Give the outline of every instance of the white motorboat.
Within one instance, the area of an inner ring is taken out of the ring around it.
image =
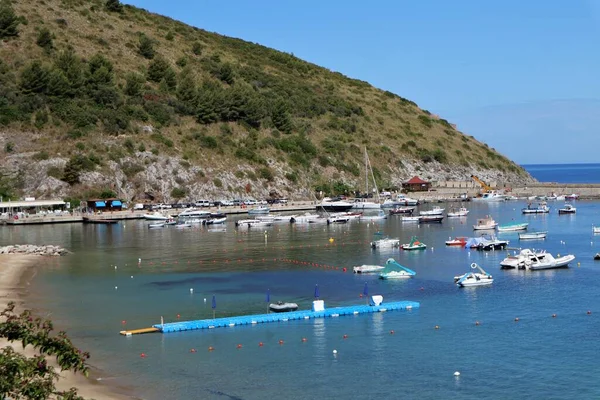
[[[329,218],[327,218],[327,224],[343,224],[347,223],[350,219],[349,217],[340,215],[338,216],[332,216]]]
[[[534,257],[530,260],[525,262],[525,268],[529,270],[540,270],[569,267],[567,265],[575,259],[575,255],[568,255],[556,258],[554,258],[550,253],[545,253],[543,258]]]
[[[438,206],[434,206],[431,210],[427,210],[421,211],[420,210],[419,215],[424,216],[437,216],[442,215],[445,210],[445,209]]]
[[[272,302],[269,306],[269,310],[275,312],[288,312],[295,311],[298,309],[298,305],[295,303],[277,301],[279,302],[273,303]]]
[[[321,203],[317,205],[317,210],[323,210],[329,212],[340,212],[349,210],[353,207],[353,203],[343,200],[339,198],[329,198],[325,197]]]
[[[270,212],[270,208],[267,206],[259,206],[248,210],[248,214],[251,215],[262,215],[267,214]]]
[[[470,271],[462,275],[456,276],[454,278],[454,282],[460,287],[467,287],[478,286],[491,285],[493,282],[493,277],[484,270],[476,263],[471,263],[471,269],[475,271],[479,270],[479,272]]]
[[[418,223],[422,217],[420,216],[403,216],[402,218],[402,222],[414,222]]]
[[[545,250],[537,251],[529,249],[523,249],[517,254],[509,255],[500,262],[501,269],[525,269],[525,265],[526,261],[531,261],[531,259],[535,257],[539,259],[543,259],[547,254]]]
[[[576,213],[576,208],[570,204],[566,203],[562,208],[558,209],[558,214],[572,214]]]
[[[387,215],[386,215],[385,211],[380,209],[377,213],[372,215],[366,214],[360,216],[361,220],[372,221],[382,220],[387,219]]]
[[[498,226],[498,231],[501,232],[509,232],[527,230],[529,223],[520,223],[516,222],[518,223],[513,223],[501,225]]]
[[[464,217],[468,215],[469,211],[469,210],[464,207],[459,208],[461,209],[455,210],[454,209],[447,213],[447,216],[450,217]]]
[[[194,208],[189,208],[178,214],[178,217],[183,219],[190,220],[201,220],[208,219],[211,215],[210,211],[201,210]]]
[[[249,228],[254,227],[260,227],[271,226],[274,222],[270,220],[252,219],[247,219],[249,220],[243,220],[243,224],[239,224],[241,227],[241,225],[245,225],[249,227]]]
[[[547,235],[547,231],[538,231],[536,232],[519,233],[519,240],[533,240],[546,239]]]
[[[222,224],[225,223],[227,218],[225,217],[221,217],[219,218],[211,218],[207,220],[206,221],[206,225]]]
[[[165,223],[164,222],[160,222],[158,223],[150,223],[148,226],[149,229],[154,229],[163,228],[165,227]]]
[[[593,226],[593,233],[596,234],[600,234],[600,227]]]
[[[493,190],[485,192],[481,197],[476,197],[471,200],[475,201],[494,202],[498,202],[505,201],[506,199],[506,195],[502,194],[497,191]]]
[[[312,220],[319,219],[317,218],[322,218],[320,215],[316,214],[304,213],[306,214],[291,216],[290,218],[290,222],[292,223],[296,223],[300,224],[304,223],[308,223]]]
[[[579,194],[577,194],[573,193],[575,194],[566,195],[565,198],[567,200],[575,200],[579,199]]]
[[[415,206],[420,202],[416,199],[410,198],[403,194],[399,194],[394,201],[395,203],[393,204],[400,206]]]
[[[192,226],[192,224],[188,222],[183,222],[185,223],[179,223],[175,225],[174,225],[176,229],[184,229],[191,228]]]
[[[498,224],[493,220],[491,216],[487,216],[484,218],[478,219],[476,225],[473,225],[473,229],[476,230],[494,230]]]
[[[394,208],[389,210],[389,214],[391,215],[395,215],[406,214],[410,215],[414,212],[415,206],[411,206],[399,207],[398,206]]]
[[[378,272],[386,268],[384,266],[374,265],[369,265],[363,264],[365,265],[355,266],[353,268],[353,272],[356,273],[371,273]]]
[[[545,201],[540,203],[539,202],[538,206],[534,207],[529,202],[528,206],[522,209],[522,213],[525,214],[538,214],[549,213],[550,209],[550,208]]]
[[[397,279],[404,279],[412,277],[416,275],[416,272],[406,267],[401,265],[392,258],[389,258],[386,262],[386,271],[379,275],[380,279],[388,280]]]
[[[370,244],[372,248],[382,248],[399,247],[400,245],[400,240],[397,238],[383,238],[381,239],[372,241]]]
[[[144,219],[148,220],[165,221],[169,219],[169,216],[165,216],[165,215],[159,212],[151,212],[153,213],[144,214]]]

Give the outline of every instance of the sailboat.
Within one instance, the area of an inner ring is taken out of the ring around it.
[[[372,201],[367,198],[355,198],[352,208],[355,209],[365,210],[366,209],[380,209],[381,207],[379,196],[372,169],[367,152],[366,147],[365,148],[365,178],[366,190],[365,192],[368,197],[369,191],[369,172],[370,172],[374,187],[375,191],[375,201]]]

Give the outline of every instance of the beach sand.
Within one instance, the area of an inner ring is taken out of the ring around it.
[[[17,304],[17,312],[26,309],[26,300],[29,284],[35,275],[36,269],[45,263],[49,258],[37,255],[3,254],[0,257],[0,309],[4,309],[11,300]],[[130,399],[134,398],[117,392],[110,387],[101,383],[96,379],[88,378],[81,374],[75,374],[63,371],[57,385],[58,390],[67,390],[72,387],[78,388],[78,394],[88,399],[105,400],[113,399],[118,400]],[[21,344],[16,342],[10,343],[0,338],[0,349],[9,345],[16,350],[30,357],[35,353],[31,345],[24,349]]]

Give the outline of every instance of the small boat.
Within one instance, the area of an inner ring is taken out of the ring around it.
[[[176,225],[177,224],[177,220],[173,218],[171,218],[167,220],[163,223],[168,226],[172,225]]]
[[[525,214],[536,214],[549,213],[550,209],[550,207],[548,207],[546,201],[539,203],[537,207],[532,207],[531,203],[529,203],[527,207],[522,209],[522,213]]]
[[[473,225],[473,229],[476,230],[494,230],[498,224],[490,217],[492,216],[487,216],[484,218],[478,219],[476,225]]]
[[[566,195],[565,198],[567,200],[577,200],[579,198],[579,194],[569,194],[571,195]]]
[[[576,213],[576,208],[570,204],[566,203],[563,207],[558,210],[558,214],[572,214]]]
[[[183,222],[185,223],[179,223],[175,225],[174,225],[176,229],[184,229],[191,228],[192,226],[192,224],[188,222]]]
[[[374,214],[368,215],[370,214],[359,215],[360,220],[371,221],[380,221],[388,218],[384,210],[379,209],[377,213],[378,214]],[[349,217],[352,218],[354,217]]]
[[[403,216],[402,218],[402,222],[414,222],[418,223],[422,217],[423,216]]]
[[[593,233],[596,234],[600,234],[600,227],[593,226]]]
[[[404,207],[396,207],[392,209],[389,210],[389,214],[392,215],[396,215],[407,214],[411,215],[414,212],[415,206],[410,207],[406,206]]]
[[[519,233],[519,240],[531,240],[546,239],[547,235],[547,231],[539,231],[537,232],[536,232]]]
[[[422,223],[441,223],[445,216],[441,215],[421,215],[419,221],[417,222]]]
[[[300,215],[295,215],[290,217],[290,223],[297,223],[299,224],[308,223],[312,220],[317,220],[315,219],[324,218],[317,214],[304,213],[306,214]]]
[[[442,215],[445,209],[438,206],[435,206],[430,210],[421,211],[418,213],[422,216],[437,216]]]
[[[476,197],[471,200],[475,201],[494,202],[498,202],[505,201],[506,199],[506,195],[500,193],[494,190],[490,190],[485,193],[480,197]]]
[[[393,258],[389,258],[386,262],[386,271],[381,273],[379,276],[380,279],[388,280],[395,279],[404,279],[412,277],[416,275],[416,272],[408,268],[397,263]]]
[[[427,246],[419,241],[418,240],[416,236],[412,236],[410,243],[406,244],[402,244],[402,246],[401,246],[403,250],[422,250],[426,249]]]
[[[491,235],[492,236],[482,237],[476,247],[478,251],[479,250],[487,251],[494,250],[498,250],[506,248],[509,242],[506,240],[498,240],[495,236]]]
[[[560,268],[568,267],[568,264],[575,259],[575,255],[568,255],[556,258],[554,258],[550,253],[546,253],[543,258],[535,257],[525,262],[525,268],[529,270],[540,270]]]
[[[600,253],[596,253],[594,257],[594,260],[600,260]]]
[[[167,220],[170,218],[166,216],[159,212],[154,212],[152,213],[144,214],[143,217],[147,220],[158,220],[162,221]]]
[[[270,208],[266,206],[259,206],[248,210],[248,214],[251,215],[260,215],[267,214],[270,212]]]
[[[461,207],[461,208],[457,210],[453,209],[449,212],[447,214],[448,217],[464,217],[468,215],[469,211],[469,210],[463,207]]]
[[[465,237],[457,237],[453,239],[449,238],[449,240],[444,243],[448,246],[459,246],[463,247],[465,246],[467,242],[467,238]]]
[[[456,276],[454,278],[454,282],[460,287],[482,286],[487,285],[491,285],[493,282],[493,277],[484,270],[476,263],[471,263],[471,270],[479,270],[479,272],[474,272],[470,271],[462,275]]]
[[[509,255],[500,262],[501,269],[525,269],[525,265],[527,261],[531,261],[532,258],[536,257],[539,259],[543,259],[547,253],[545,250],[537,251],[529,249],[523,249],[517,254]]]
[[[371,273],[378,272],[386,268],[384,266],[374,265],[362,265],[360,266],[354,266],[353,268],[353,272],[356,273]]]
[[[322,200],[322,202],[316,206],[317,210],[322,210],[330,212],[337,212],[346,211],[352,208],[354,204],[339,198],[329,198],[327,197]]]
[[[149,229],[154,229],[163,228],[165,227],[165,223],[150,223],[148,226]]]
[[[511,232],[516,231],[527,230],[529,223],[512,223],[510,224],[499,225],[498,227],[498,231],[501,232]]]
[[[341,216],[333,216],[329,218],[327,218],[327,224],[342,224],[347,223],[350,219],[350,217],[339,215]]]
[[[275,312],[288,312],[295,311],[298,309],[298,305],[295,303],[277,301],[279,302],[273,303],[272,302],[269,306],[269,310]]]
[[[370,244],[373,249],[377,248],[381,248],[398,247],[400,244],[400,240],[397,238],[383,238],[381,239],[372,241]]]
[[[208,225],[221,224],[225,223],[227,218],[225,217],[222,217],[218,218],[211,218],[207,220],[206,220],[205,224]]]

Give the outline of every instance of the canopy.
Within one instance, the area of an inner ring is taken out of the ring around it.
[[[102,207],[106,207],[106,203],[103,201],[96,201],[95,204],[96,207],[98,208]]]
[[[116,206],[122,206],[122,202],[119,200],[113,200],[111,203],[111,204],[113,207]]]

